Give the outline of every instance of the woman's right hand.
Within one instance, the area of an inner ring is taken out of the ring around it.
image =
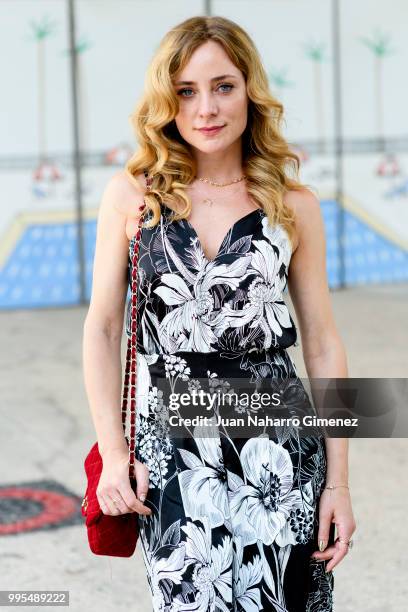
[[[103,468],[96,492],[99,504],[103,513],[107,515],[118,515],[133,512],[145,515],[151,515],[151,509],[143,504],[148,492],[149,484],[149,470],[146,465],[135,459],[134,468],[137,486],[135,494],[130,484],[129,473],[129,451],[116,449],[103,452]],[[113,500],[117,501],[116,505]]]

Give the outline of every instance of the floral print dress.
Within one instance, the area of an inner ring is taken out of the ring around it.
[[[205,435],[200,425],[186,429],[186,436],[169,434],[170,393],[205,389],[211,392],[228,389],[230,380],[243,379],[250,388],[260,382],[272,389],[275,381],[287,381],[286,396],[295,398],[305,392],[286,348],[297,343],[297,331],[283,298],[291,255],[291,245],[283,226],[270,227],[266,213],[260,207],[241,217],[227,232],[215,258],[207,260],[194,227],[187,220],[171,221],[171,209],[163,204],[160,222],[153,228],[142,226],[138,266],[136,458],[149,467],[149,490],[145,504],[153,510],[150,517],[139,516],[139,545],[143,554],[154,612],[223,611],[331,612],[333,608],[333,573],[324,571],[326,563],[310,559],[317,546],[319,497],[325,485],[326,453],[324,437],[300,437],[293,428],[275,428],[275,435],[236,436],[226,425],[207,425]],[[129,245],[129,280],[134,244],[134,238]],[[126,332],[130,335],[130,300],[126,318]],[[329,540],[334,539],[334,524]]]

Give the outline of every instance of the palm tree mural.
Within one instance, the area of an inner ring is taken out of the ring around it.
[[[46,115],[46,49],[45,44],[47,39],[54,33],[56,28],[54,23],[47,17],[43,17],[39,22],[31,21],[30,24],[33,35],[33,39],[36,44],[37,50],[37,80],[38,102],[37,112],[39,143],[39,155],[40,163],[46,160],[47,156],[47,150],[46,127],[45,121]]]
[[[272,69],[269,73],[269,80],[273,87],[279,91],[279,97],[282,97],[283,93],[286,88],[290,88],[294,86],[294,82],[287,79],[287,68],[283,68],[279,70],[277,68],[276,70]]]
[[[324,107],[323,84],[322,65],[325,61],[324,50],[324,43],[306,43],[304,47],[306,58],[310,60],[313,64],[314,70],[314,84],[316,128],[318,139],[322,144],[322,153],[325,149],[325,126]]]
[[[89,140],[89,133],[88,135],[89,125],[88,98],[86,86],[86,79],[84,73],[84,63],[83,56],[93,45],[83,37],[75,43],[75,52],[78,59],[76,67],[77,73],[77,81],[78,101],[79,115],[78,119],[79,125],[79,135],[81,152],[86,151]],[[68,48],[64,53],[67,57],[71,54]]]
[[[46,16],[37,22],[30,20],[30,26],[37,51],[37,83],[38,99],[37,112],[39,148],[39,161],[33,172],[33,179],[32,192],[38,198],[43,198],[49,196],[52,191],[52,187],[61,177],[61,173],[55,164],[49,159],[47,138],[46,121],[47,114],[46,103],[46,40],[56,31],[56,24]]]
[[[377,30],[372,36],[372,38],[360,37],[360,41],[373,52],[374,60],[374,70],[375,74],[374,89],[374,96],[376,107],[376,129],[381,145],[381,149],[384,150],[385,146],[384,123],[383,85],[383,62],[386,57],[394,52],[390,47],[390,36],[382,33]]]
[[[268,74],[269,81],[272,85],[272,89],[277,91],[278,98],[281,99],[284,97],[284,91],[285,89],[294,87],[295,83],[287,78],[288,68],[282,68],[280,69],[271,69]],[[308,154],[306,150],[302,148],[298,145],[291,145],[291,149],[299,156],[302,162],[308,161]]]

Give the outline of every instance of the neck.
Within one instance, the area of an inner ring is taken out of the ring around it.
[[[242,159],[240,145],[239,141],[239,147],[235,143],[225,151],[225,149],[209,153],[205,153],[197,150],[195,151],[196,169],[196,176],[200,178],[207,178],[219,183],[224,183],[240,177],[244,174],[242,166]]]

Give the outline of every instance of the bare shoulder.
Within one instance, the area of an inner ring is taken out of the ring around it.
[[[111,209],[112,214],[115,210],[118,215],[125,218],[125,231],[129,241],[137,230],[140,215],[140,211],[139,207],[143,204],[143,200],[146,189],[145,182],[145,178],[143,172],[132,179],[123,169],[113,175],[107,183],[104,192],[102,201],[103,205],[107,209]]]
[[[124,215],[131,217],[138,217],[138,207],[143,203],[143,199],[146,189],[144,185],[144,177],[143,173],[137,176],[133,180],[123,169],[113,175],[109,180],[105,189],[105,194],[115,208]]]
[[[300,190],[290,190],[285,193],[284,200],[285,204],[294,210],[296,217],[302,220],[309,218],[310,214],[313,215],[320,211],[320,203],[318,198],[308,187]]]
[[[312,234],[322,226],[322,218],[319,198],[308,188],[298,190],[288,190],[284,196],[284,202],[295,214],[298,241],[296,248],[304,237]]]

